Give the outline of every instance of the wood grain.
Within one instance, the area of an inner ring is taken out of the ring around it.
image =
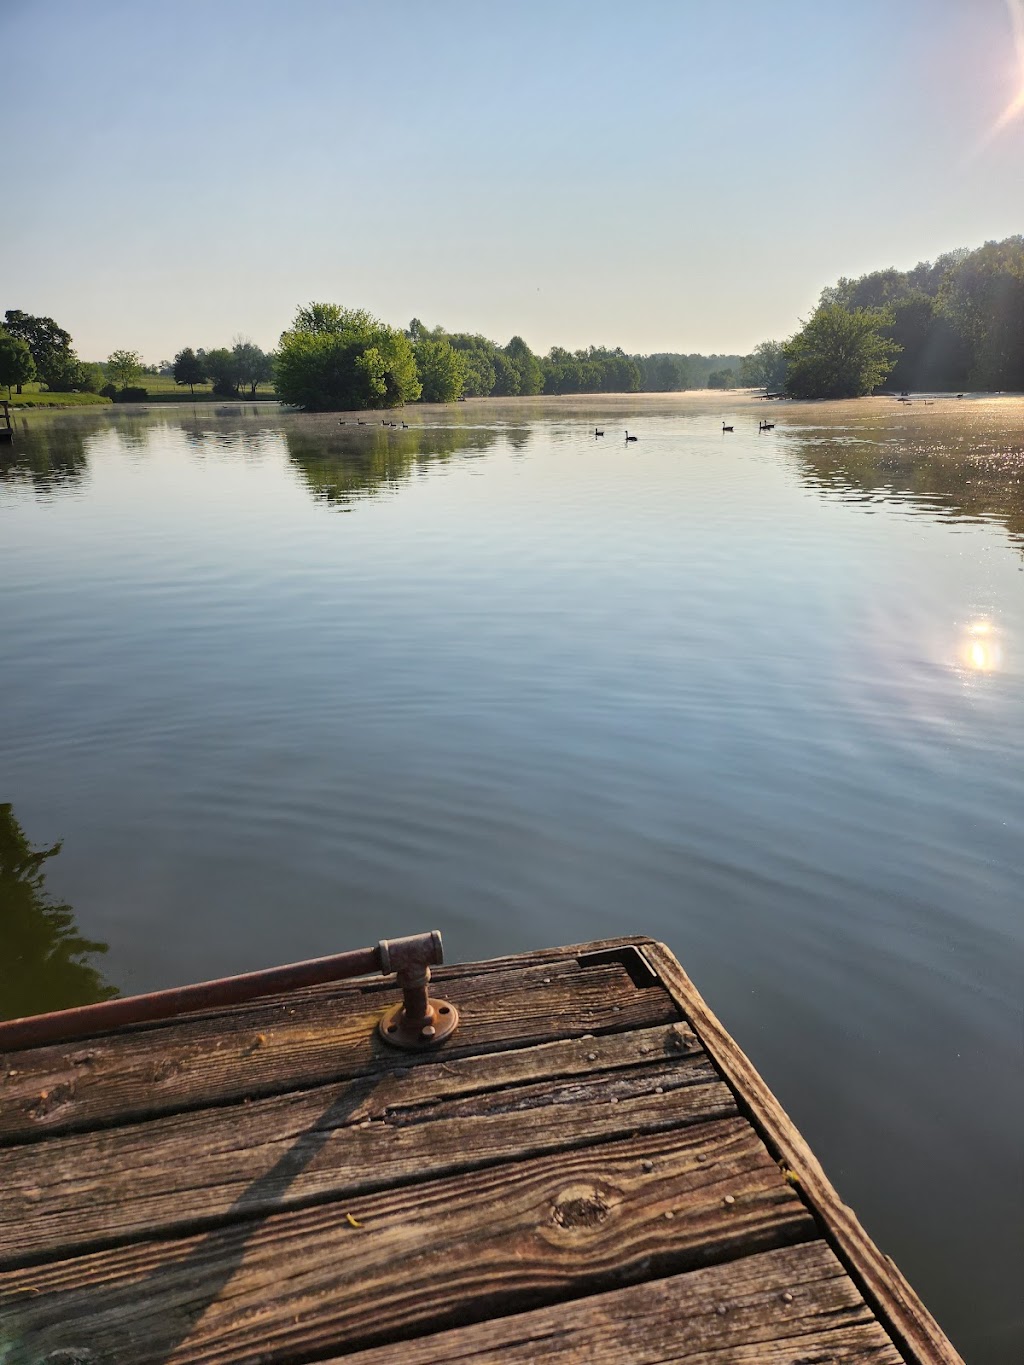
[[[239,1218],[372,1191],[608,1139],[734,1115],[736,1102],[702,1052],[684,1051],[693,1034],[679,1026],[476,1059],[461,1077],[440,1066],[417,1068],[402,1077],[383,1077],[379,1087],[360,1081],[264,1099],[248,1104],[175,1115],[121,1129],[77,1134],[9,1149],[3,1159],[4,1195],[0,1207],[0,1265],[10,1266],[132,1240],[199,1230]],[[583,1073],[524,1083],[523,1068],[542,1078],[546,1068],[570,1066]],[[474,1088],[459,1097],[453,1086],[468,1083]],[[448,1097],[436,1098],[447,1082]]]
[[[701,1365],[805,1365],[809,1362],[850,1365],[900,1365],[901,1358],[829,1248],[820,1241],[761,1253],[724,1264],[404,1342],[400,1346],[401,1365],[535,1365],[670,1365],[674,1362],[699,1361]],[[393,1365],[400,1349],[390,1345],[344,1356],[345,1365]],[[343,1365],[340,1357],[323,1365]]]
[[[649,943],[642,950],[681,1007],[683,1013],[738,1098],[742,1111],[748,1114],[774,1154],[793,1172],[805,1197],[826,1230],[830,1240],[859,1287],[908,1358],[926,1365],[964,1365],[963,1361],[893,1261],[875,1246],[851,1209],[842,1202],[814,1154],[768,1086],[705,1002],[670,950],[663,944]]]
[[[6,1054],[0,1061],[0,1143],[22,1142],[51,1134],[85,1130],[401,1068],[424,1061],[388,1048],[374,1033],[382,1009],[395,1001],[395,987],[386,983],[361,988],[320,987],[217,1016],[166,1023],[158,1027],[128,1031],[73,1045],[59,1045]],[[678,1019],[678,1009],[662,987],[638,989],[619,963],[580,969],[575,957],[523,969],[464,974],[452,982],[451,994],[462,1015],[459,1031],[443,1050],[446,1059],[575,1036],[648,1027]]]
[[[522,1162],[220,1229],[203,1236],[134,1246],[0,1275],[0,1329],[9,1345],[6,1365],[30,1365],[57,1351],[91,1353],[106,1365],[190,1365],[247,1361],[273,1365],[442,1329],[812,1238],[814,1224],[747,1121],[730,1119]]]

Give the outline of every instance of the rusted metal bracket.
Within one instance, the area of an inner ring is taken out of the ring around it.
[[[440,933],[434,930],[431,934],[393,940],[381,940],[378,947],[382,973],[396,972],[403,994],[403,1000],[385,1012],[379,1024],[380,1036],[390,1045],[409,1050],[419,1050],[434,1047],[451,1035],[458,1026],[459,1016],[455,1007],[448,1001],[429,998],[430,965],[439,965],[443,960],[443,950]]]
[[[380,942],[374,947],[236,976],[34,1016],[0,1022],[0,1052],[64,1042],[201,1011],[231,1007],[258,998],[373,973],[397,974],[404,1000],[387,1012],[379,1027],[387,1043],[406,1048],[428,1048],[441,1042],[457,1028],[458,1013],[449,1002],[428,999],[429,967],[443,962],[441,933],[433,932]]]

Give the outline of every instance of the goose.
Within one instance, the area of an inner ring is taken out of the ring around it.
[[[626,443],[639,441],[637,435],[630,435],[626,429],[625,437]]]
[[[594,432],[595,438],[604,436],[604,431],[600,429],[595,428]]]
[[[732,432],[734,429],[732,425],[726,425],[723,421],[722,428],[722,432]]]
[[[766,421],[759,423],[759,430],[764,431],[768,431],[774,429],[775,424]]]

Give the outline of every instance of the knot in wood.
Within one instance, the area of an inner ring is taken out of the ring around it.
[[[588,1229],[596,1227],[606,1219],[610,1211],[608,1203],[596,1188],[573,1187],[560,1194],[554,1205],[552,1218],[559,1226],[568,1229]]]

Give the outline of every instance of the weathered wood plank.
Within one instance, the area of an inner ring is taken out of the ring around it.
[[[0,1143],[20,1142],[54,1133],[73,1132],[407,1067],[411,1060],[377,1040],[374,1027],[384,1006],[394,1002],[395,988],[383,985],[352,990],[320,988],[296,993],[279,1003],[257,1005],[227,1014],[221,1023],[208,1017],[111,1035],[83,1043],[27,1050],[0,1058]],[[653,1026],[679,1018],[676,1006],[661,986],[637,989],[623,966],[614,963],[581,970],[575,958],[520,970],[461,976],[450,992],[462,1015],[459,1033],[445,1046],[444,1056],[457,1057],[562,1038]]]
[[[676,1027],[641,1033],[656,1040],[643,1057],[635,1034],[558,1046],[564,1052],[574,1051],[589,1074],[510,1085],[500,1080],[514,1069],[502,1055],[489,1058],[494,1084],[488,1090],[437,1101],[432,1092],[444,1075],[441,1067],[418,1068],[402,1080],[386,1077],[386,1098],[365,1081],[272,1097],[249,1104],[181,1114],[128,1127],[57,1138],[8,1150],[3,1158],[4,1195],[0,1208],[0,1265],[9,1266],[154,1236],[195,1231],[237,1218],[359,1194],[567,1148],[734,1115],[736,1104],[703,1053],[666,1055],[664,1050],[687,1036]],[[643,1064],[602,1071],[602,1051],[618,1057],[629,1052]],[[535,1067],[558,1062],[550,1052]]]
[[[0,1275],[0,1320],[10,1365],[29,1365],[58,1350],[88,1352],[107,1365],[176,1365],[257,1360],[272,1365],[443,1328],[815,1237],[815,1225],[746,1120],[727,1120],[492,1168],[451,1179],[229,1226],[199,1237],[142,1244]]]
[[[904,1353],[925,1365],[964,1365],[961,1358],[893,1261],[879,1250],[865,1232],[855,1214],[840,1199],[813,1152],[762,1078],[701,996],[667,946],[653,943],[643,945],[643,952],[670,991],[721,1072],[740,1098],[742,1109],[749,1114],[771,1150],[794,1174],[809,1204],[821,1220],[854,1280]]]
[[[855,1365],[902,1365],[899,1355],[829,1248],[821,1241],[765,1252],[724,1264],[441,1333],[400,1344],[402,1365],[535,1365],[670,1365],[674,1362],[699,1361],[701,1365]],[[398,1358],[396,1346],[390,1345],[344,1356],[345,1365],[389,1365]],[[340,1357],[323,1365],[343,1365]]]

